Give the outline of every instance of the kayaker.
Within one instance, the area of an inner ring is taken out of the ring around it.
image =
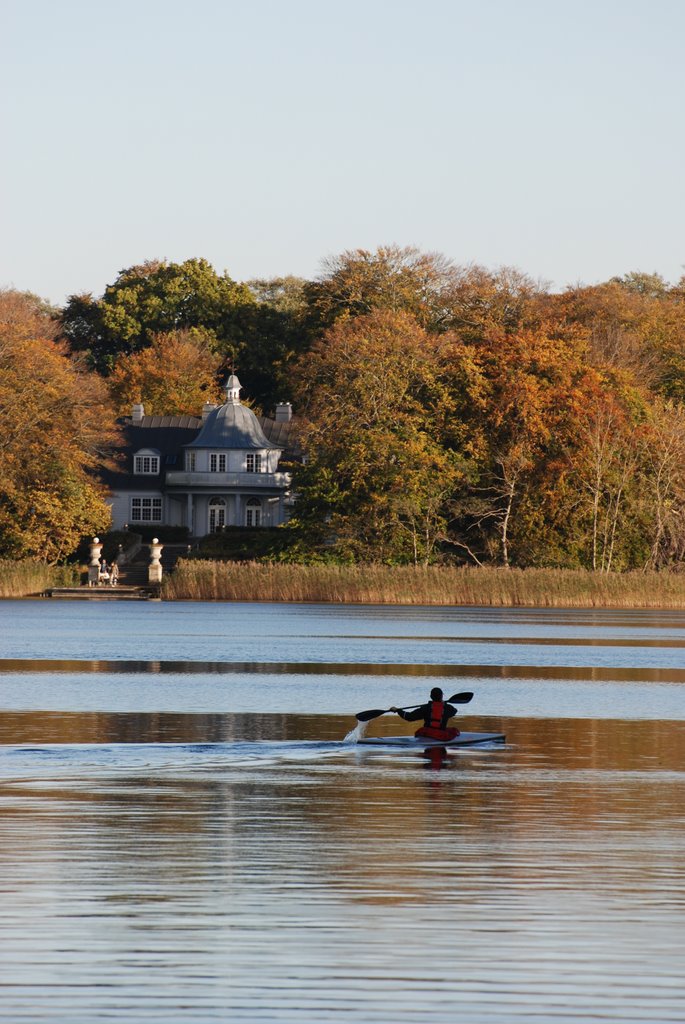
[[[423,719],[424,724],[415,733],[416,737],[435,739],[449,741],[459,735],[459,729],[447,726],[448,721],[457,714],[457,710],[453,705],[444,702],[442,688],[434,687],[430,693],[430,701],[410,711],[406,711],[393,707],[388,710],[397,713],[404,721],[415,721]]]

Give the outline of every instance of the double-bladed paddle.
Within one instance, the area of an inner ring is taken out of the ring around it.
[[[375,709],[360,712],[356,714],[357,721],[366,722],[371,720],[384,714],[388,713],[393,709]],[[458,704],[464,704],[470,702],[474,695],[472,692],[462,692],[454,695],[447,699],[445,703]],[[418,704],[399,708],[396,710],[408,710],[422,706]]]

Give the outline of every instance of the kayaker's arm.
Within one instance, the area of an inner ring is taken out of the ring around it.
[[[399,717],[406,721],[416,721],[425,719],[427,706],[423,705],[413,710],[405,711],[401,709],[391,708],[390,710],[395,711]]]

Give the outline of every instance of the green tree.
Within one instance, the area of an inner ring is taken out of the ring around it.
[[[219,275],[205,259],[191,259],[179,264],[162,261],[151,261],[123,270],[99,300],[87,295],[71,296],[62,313],[62,333],[73,351],[86,352],[92,366],[105,375],[111,374],[120,359],[148,348],[156,335],[191,330],[200,331],[212,352],[221,357],[225,365],[239,372],[248,396],[267,411],[277,402],[290,399],[288,368],[305,346],[305,334],[302,325],[305,310],[300,279],[292,277],[255,281],[248,284],[237,283],[226,274]]]
[[[70,297],[62,315],[62,331],[73,350],[86,351],[94,367],[104,374],[112,371],[118,357],[147,348],[155,334],[202,327],[220,354],[237,357],[242,345],[244,313],[256,304],[250,288],[232,280],[226,273],[219,275],[205,259],[190,259],[180,264],[163,261],[150,261],[121,271],[115,282],[107,287],[99,301],[87,295]]]
[[[297,358],[308,346],[310,340],[304,327],[307,310],[304,294],[305,282],[300,278],[288,276],[277,278],[248,281],[248,285],[255,299],[255,305],[245,308],[242,320],[242,346],[238,354],[238,366],[246,394],[267,413],[279,402],[292,400],[290,372]]]

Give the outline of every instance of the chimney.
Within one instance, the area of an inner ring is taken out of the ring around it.
[[[204,424],[210,412],[216,409],[218,407],[214,404],[209,402],[205,402],[202,408],[202,420]]]
[[[277,405],[275,411],[275,422],[281,423],[288,422],[292,419],[292,408],[291,403],[288,402],[284,403],[282,402]]]
[[[145,416],[145,411],[143,403],[134,403],[132,406],[132,424],[140,424]]]

